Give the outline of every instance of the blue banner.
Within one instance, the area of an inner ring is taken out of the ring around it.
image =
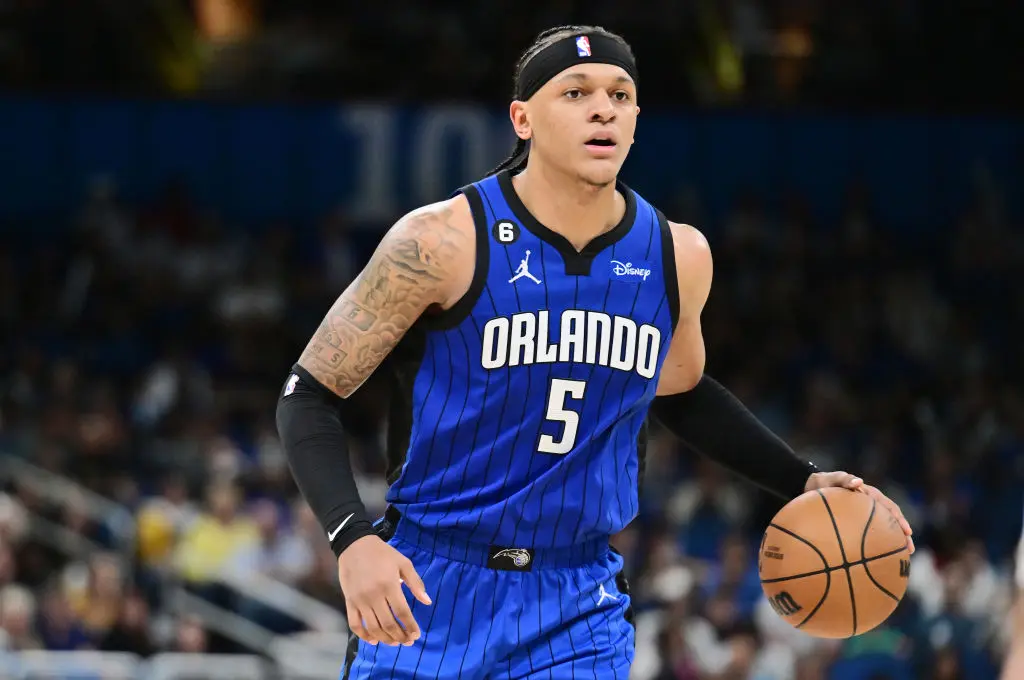
[[[361,220],[388,222],[410,208],[439,199],[484,173],[506,155],[514,140],[506,114],[469,106],[443,106],[413,109],[371,104],[336,106],[243,106],[190,102],[65,101],[10,98],[0,100],[0,222],[69,214],[78,206],[92,177],[103,175],[114,177],[127,200],[151,199],[171,178],[184,178],[200,202],[240,224],[286,219],[312,221],[339,207]],[[671,213],[675,193],[692,186],[702,199],[707,220],[719,223],[741,191],[752,190],[772,206],[797,191],[809,198],[816,218],[826,226],[840,215],[847,188],[857,181],[868,188],[878,218],[889,227],[922,230],[948,224],[967,208],[982,172],[995,179],[1014,215],[1024,214],[1024,125],[1013,121],[928,118],[858,118],[798,115],[641,113],[634,147],[623,174],[626,182]],[[693,216],[670,214],[673,219],[692,221]]]

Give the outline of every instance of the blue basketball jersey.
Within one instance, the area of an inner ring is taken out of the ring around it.
[[[454,307],[437,316],[421,318],[396,350],[393,362],[398,387],[390,418],[389,449],[396,455],[387,500],[406,520],[431,531],[445,532],[468,542],[555,549],[606,537],[624,528],[637,514],[644,424],[678,315],[678,294],[671,235],[664,216],[622,183],[618,188],[627,201],[622,221],[578,252],[565,238],[536,221],[519,199],[507,171],[463,188],[472,209],[476,230],[476,271],[468,294]]]

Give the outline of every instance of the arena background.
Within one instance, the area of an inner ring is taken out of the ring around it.
[[[716,257],[716,279],[705,317],[709,369],[800,451],[823,467],[855,470],[899,502],[916,530],[909,594],[886,626],[851,640],[828,644],[788,629],[761,598],[752,547],[779,503],[657,435],[650,449],[641,515],[620,537],[638,613],[637,680],[979,680],[996,677],[1009,630],[1014,549],[1022,532],[1024,416],[1021,382],[1024,161],[1022,4],[1010,2],[894,0],[884,3],[799,0],[390,1],[366,3],[235,0],[0,0],[0,678],[332,678],[338,673],[346,636],[333,554],[293,486],[273,426],[274,399],[288,369],[330,303],[363,263],[384,229],[410,207],[438,199],[497,164],[512,144],[506,114],[513,62],[540,29],[565,22],[596,23],[624,34],[639,55],[642,115],[624,179],[670,215],[705,231]],[[385,394],[372,382],[360,391],[365,417],[354,448],[365,500],[379,513],[384,490],[380,441]]]

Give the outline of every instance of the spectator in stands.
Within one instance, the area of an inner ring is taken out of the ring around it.
[[[702,591],[703,597],[712,598],[719,595],[730,599],[738,617],[745,620],[752,618],[755,605],[763,598],[756,564],[746,538],[741,534],[733,534],[723,542],[720,560],[711,567],[704,580]]]
[[[307,595],[323,603],[336,607],[342,602],[342,596],[337,576],[337,559],[329,549],[325,551],[317,551],[313,570],[310,575],[299,584],[301,591]]]
[[[172,650],[179,653],[194,654],[207,653],[209,643],[207,634],[198,618],[192,617],[185,617],[178,622],[172,646]]]
[[[27,526],[27,518],[23,507],[12,497],[6,494],[0,493],[0,589],[14,583],[18,575],[17,563],[15,559],[14,550],[20,543]]]
[[[212,387],[209,374],[189,356],[185,348],[174,343],[158,361],[149,367],[136,394],[131,407],[133,424],[141,430],[156,429],[176,408],[199,409],[210,409],[213,401]]]
[[[256,525],[248,518],[239,514],[240,491],[233,484],[217,483],[207,491],[207,511],[192,523],[176,550],[175,562],[180,575],[191,584],[198,586],[215,582],[225,568],[229,567],[242,553],[254,550],[259,541],[259,532]]]
[[[757,651],[756,632],[752,623],[742,618],[732,597],[718,592],[705,602],[699,616],[690,616],[686,622],[685,635],[698,668],[705,674],[719,674],[745,677],[751,670]]]
[[[239,551],[228,567],[236,579],[250,579],[256,576],[277,580],[292,586],[307,578],[314,569],[314,554],[306,541],[289,526],[283,525],[280,510],[271,500],[260,500],[251,509],[250,514],[258,528],[260,535],[260,541]],[[279,634],[297,632],[303,628],[300,623],[252,599],[245,598],[235,606],[243,616]]]
[[[666,531],[653,530],[650,534],[646,560],[642,575],[636,582],[634,599],[640,609],[649,606],[657,607],[670,605],[688,596],[693,588],[697,579],[693,569],[682,563],[682,555],[677,542],[673,536]]]
[[[798,665],[795,680],[824,680],[827,676],[828,657],[822,653],[816,655],[808,656],[801,659]],[[883,676],[880,678],[873,678],[870,680],[892,680]]]
[[[279,509],[272,501],[262,500],[254,504],[249,513],[259,532],[259,541],[238,550],[229,568],[242,578],[246,578],[250,574],[256,574],[292,585],[309,575],[313,567],[313,555],[308,543],[289,526],[283,523]]]
[[[710,561],[717,560],[721,543],[733,527],[741,525],[749,511],[748,502],[735,484],[725,479],[723,470],[706,459],[701,458],[697,463],[696,476],[681,484],[667,507],[667,512],[670,522],[679,529],[678,537],[684,553],[689,557]]]
[[[0,588],[0,644],[0,648],[15,651],[33,650],[42,648],[42,644],[35,633],[33,624],[36,612],[36,601],[31,592],[23,586],[13,584]]]
[[[699,672],[691,657],[680,625],[671,623],[662,628],[658,636],[658,654],[661,661],[661,668],[652,680],[700,680]]]
[[[108,553],[102,553],[91,556],[85,588],[71,588],[67,594],[71,609],[76,619],[90,638],[98,643],[103,639],[115,624],[120,615],[125,583],[125,576],[122,563],[116,555]]]
[[[4,493],[0,493],[0,546],[9,545],[15,545],[20,542],[27,529],[27,517],[24,506],[13,497]]]
[[[919,630],[918,665],[922,670],[931,667],[946,673],[952,672],[948,661],[938,662],[947,655],[954,655],[958,666],[969,677],[995,677],[997,670],[992,666],[987,647],[986,629],[978,626],[971,618],[966,608],[972,577],[970,559],[961,557],[947,565],[942,572],[944,591],[944,608],[938,615],[923,621]]]
[[[7,541],[0,540],[0,588],[5,586],[14,582],[16,575],[16,564],[12,553],[11,546]]]
[[[65,594],[58,588],[50,588],[43,595],[38,627],[41,637],[46,649],[58,651],[70,651],[94,648],[95,643],[93,637],[88,634],[82,622],[76,617]]]
[[[154,570],[162,570],[167,567],[178,540],[184,536],[199,514],[198,510],[189,498],[188,490],[185,479],[181,475],[171,474],[162,481],[162,494],[146,499],[140,506],[136,515],[137,523],[139,558],[146,568]]]
[[[150,633],[149,608],[145,600],[136,593],[132,593],[125,599],[117,621],[100,643],[99,648],[105,651],[130,653],[143,657],[148,657],[157,650]]]

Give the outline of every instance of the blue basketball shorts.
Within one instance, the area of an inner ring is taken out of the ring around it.
[[[414,564],[434,604],[422,605],[405,589],[406,596],[422,636],[411,646],[369,645],[352,635],[342,675],[343,680],[387,679],[396,680],[459,678],[501,680],[540,678],[555,680],[585,678],[627,680],[634,653],[634,631],[627,584],[622,575],[622,558],[609,548],[607,540],[562,550],[529,549],[469,544],[418,527],[403,519],[379,523],[377,532]]]

